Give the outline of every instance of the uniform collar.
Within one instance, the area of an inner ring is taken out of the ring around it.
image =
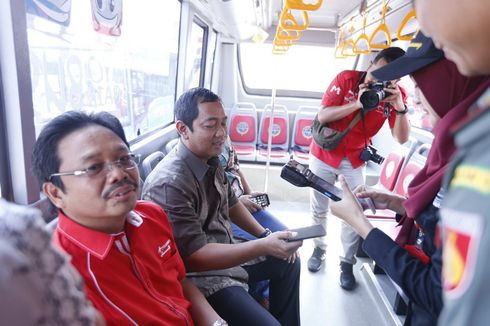
[[[74,221],[68,217],[60,210],[58,214],[59,219],[58,223],[57,230],[71,241],[83,249],[100,259],[105,259],[117,237],[125,233],[124,231],[114,234],[110,234],[91,229],[80,224]],[[143,219],[139,214],[134,211],[128,213],[126,220],[126,228],[129,224],[138,228],[143,223]]]

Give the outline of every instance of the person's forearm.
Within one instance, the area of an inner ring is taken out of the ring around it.
[[[366,238],[370,231],[374,228],[365,215],[360,212],[355,214],[359,214],[359,215],[347,221],[358,234],[364,239]]]
[[[229,214],[230,218],[234,224],[238,225],[240,228],[257,237],[261,235],[265,230],[255,219],[244,205],[239,201],[229,209]]]
[[[220,319],[220,316],[216,312],[210,305],[204,296],[200,291],[191,281],[186,278],[184,278],[181,283],[182,285],[185,297],[191,302],[190,312],[195,325],[200,326],[206,326],[213,325],[214,322]]]
[[[407,116],[407,114],[396,114],[396,118],[394,127],[392,131],[392,134],[395,139],[401,144],[402,144],[409,140],[410,130],[411,129],[409,120]]]
[[[186,262],[190,272],[196,272],[229,268],[240,265],[257,257],[267,255],[267,251],[263,243],[265,239],[259,239],[233,244],[209,243],[199,249],[187,258]]]
[[[403,215],[406,213],[403,203],[406,201],[406,197],[397,194],[393,194],[391,197],[390,202],[389,200],[388,208],[398,214]]]
[[[322,107],[318,115],[318,120],[323,124],[339,120],[360,109],[356,101],[343,105],[339,106]]]
[[[238,172],[242,186],[243,186],[244,194],[248,194],[252,193],[252,189],[246,179],[244,175],[241,171],[241,170],[236,171]]]

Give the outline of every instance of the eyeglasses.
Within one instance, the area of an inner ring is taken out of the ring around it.
[[[53,173],[49,177],[50,182],[53,177],[60,176],[84,176],[93,177],[99,175],[103,171],[109,171],[116,167],[121,168],[125,170],[131,170],[137,167],[140,161],[140,155],[136,155],[131,153],[130,154],[123,156],[117,160],[112,162],[104,163],[100,163],[94,164],[85,169],[66,172]]]

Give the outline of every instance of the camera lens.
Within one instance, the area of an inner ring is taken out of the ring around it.
[[[360,101],[363,106],[363,110],[365,111],[369,111],[373,109],[377,108],[380,102],[384,97],[384,93],[386,93],[382,90],[380,91],[378,90],[368,90],[363,93],[360,98]]]

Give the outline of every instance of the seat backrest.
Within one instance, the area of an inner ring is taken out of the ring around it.
[[[275,104],[274,111],[273,123],[272,128],[272,143],[271,143],[273,147],[280,147],[288,151],[289,137],[289,119],[287,110],[284,105]],[[264,111],[261,118],[260,128],[260,132],[259,145],[263,146],[267,146],[269,133],[269,126],[272,112],[272,108],[269,104],[265,106]]]
[[[165,151],[167,155],[169,154],[172,149],[176,146],[179,140],[179,138],[174,138],[167,142],[167,144],[165,146]]]
[[[395,186],[408,156],[410,156],[415,149],[417,142],[416,138],[410,138],[407,142],[402,145],[396,143],[393,151],[389,153],[384,162],[380,175],[379,184],[387,190],[392,191],[394,190]]]
[[[427,159],[427,155],[430,149],[430,144],[421,144],[415,151],[409,158],[409,159],[401,171],[400,176],[395,186],[395,193],[405,196],[407,195],[408,186],[415,176],[424,166]]]
[[[141,165],[142,171],[142,179],[145,180],[146,178],[151,172],[158,163],[163,159],[165,155],[160,151],[157,151],[147,156],[142,162],[142,167]]]
[[[305,147],[309,147],[312,140],[312,124],[315,117],[318,112],[318,107],[310,106],[300,106],[295,116],[294,123],[293,136],[291,144],[292,147],[296,146]]]
[[[229,128],[228,130],[230,138],[233,143],[248,143],[255,144],[257,140],[257,111],[255,105],[252,103],[236,103],[230,111],[230,117]]]

